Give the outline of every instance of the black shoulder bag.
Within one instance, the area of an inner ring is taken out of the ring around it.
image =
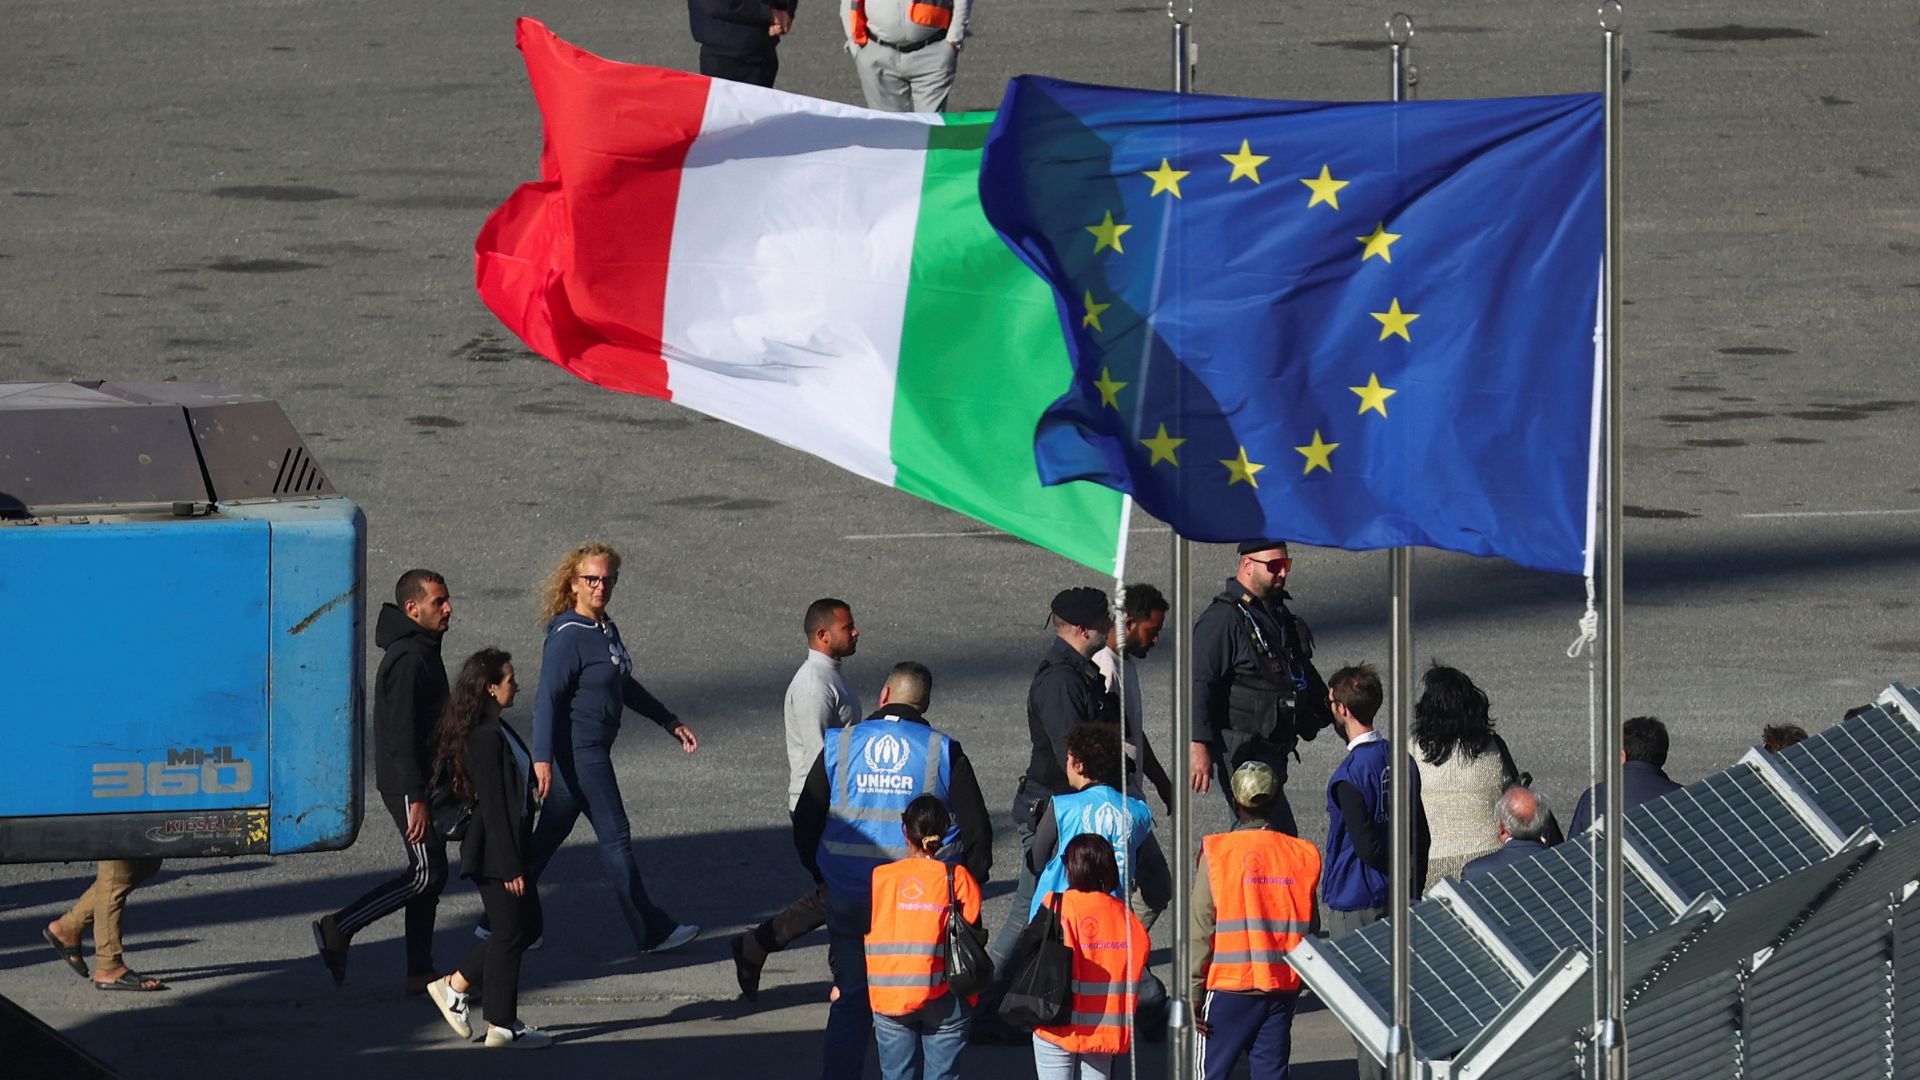
[[[961,997],[969,997],[979,992],[991,983],[993,976],[993,964],[986,947],[986,930],[966,920],[954,892],[954,867],[950,864],[946,866],[947,895],[944,959],[947,982],[953,993]]]
[[[1052,903],[1038,911],[1028,931],[1038,944],[1030,958],[1019,969],[1000,1005],[999,1016],[1008,1024],[1026,1029],[1057,1026],[1071,1018],[1073,952],[1065,942],[1060,913],[1061,897],[1056,893]]]
[[[456,842],[464,840],[474,809],[474,804],[457,796],[453,790],[453,775],[451,759],[438,760],[428,791],[428,815],[431,832],[442,842]]]

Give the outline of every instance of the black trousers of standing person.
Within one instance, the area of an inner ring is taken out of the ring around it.
[[[410,976],[432,976],[437,974],[432,958],[432,940],[438,900],[448,875],[446,845],[430,834],[420,842],[406,841],[407,809],[405,796],[382,793],[381,797],[397,825],[407,851],[408,869],[399,876],[382,883],[332,915],[337,929],[349,936],[404,906],[407,971]]]
[[[486,940],[475,945],[457,969],[469,985],[468,993],[484,997],[484,1016],[488,1023],[511,1031],[517,1019],[517,996],[521,960],[529,945],[543,934],[543,913],[536,887],[529,878],[523,894],[517,897],[508,892],[503,881],[492,879],[475,879],[492,932]]]
[[[710,46],[702,45],[699,51],[699,71],[703,75],[766,87],[773,87],[779,67],[777,48],[769,47],[763,53],[745,54],[718,52]]]

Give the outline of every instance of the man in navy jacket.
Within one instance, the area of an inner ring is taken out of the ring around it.
[[[699,72],[704,75],[767,87],[773,86],[779,68],[777,49],[780,40],[791,28],[798,0],[687,0],[691,34],[699,46]]]
[[[1669,750],[1669,735],[1663,723],[1650,715],[1628,719],[1622,727],[1623,767],[1623,810],[1666,795],[1684,786],[1668,778],[1663,769]],[[1581,796],[1567,830],[1568,839],[1578,836],[1590,827],[1596,813],[1604,811],[1606,800],[1605,784],[1597,784]]]

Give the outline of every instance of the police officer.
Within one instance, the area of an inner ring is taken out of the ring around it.
[[[1029,687],[1027,716],[1031,745],[1029,764],[1017,787],[1012,816],[1021,843],[1022,867],[1013,902],[1013,911],[1025,912],[1033,901],[1036,873],[1027,863],[1040,813],[1051,797],[1074,790],[1066,774],[1066,733],[1081,722],[1119,723],[1119,705],[1092,656],[1104,647],[1114,622],[1105,592],[1088,586],[1062,590],[1052,600],[1050,621],[1055,634]],[[1025,921],[1005,923],[989,947],[997,967],[1004,964]]]
[[[1194,629],[1194,710],[1189,777],[1194,792],[1207,792],[1215,776],[1232,807],[1228,779],[1234,769],[1250,759],[1266,762],[1284,786],[1288,759],[1301,739],[1310,740],[1333,720],[1328,710],[1326,685],[1312,663],[1312,636],[1305,623],[1288,609],[1285,585],[1292,565],[1285,540],[1257,539],[1239,544],[1237,571],[1200,617]],[[1283,787],[1268,804],[1269,819],[1283,832],[1297,836],[1297,827]]]
[[[992,854],[992,826],[971,765],[958,743],[931,726],[923,714],[930,700],[932,677],[926,666],[911,661],[895,664],[882,691],[878,711],[860,723],[830,732],[802,790],[793,814],[794,841],[803,865],[826,889],[830,956],[838,995],[831,1005],[823,1050],[823,1080],[859,1080],[873,1026],[863,939],[870,925],[871,883],[874,869],[908,855],[901,829],[903,811],[921,794],[935,794],[949,807],[954,823],[938,852],[941,859],[965,866],[979,884],[988,881]]]

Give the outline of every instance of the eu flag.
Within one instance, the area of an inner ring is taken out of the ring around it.
[[[986,146],[980,200],[995,230],[1054,289],[1075,371],[1071,388],[1043,414],[1035,438],[1042,481],[1089,480],[1131,493],[1142,507],[1191,539],[1222,542],[1269,536],[1358,550],[1417,545],[1502,557],[1542,570],[1582,573],[1590,541],[1598,360],[1596,325],[1603,251],[1602,106],[1599,95],[1390,104],[1262,101],[1089,86],[1030,76],[1011,83]]]

